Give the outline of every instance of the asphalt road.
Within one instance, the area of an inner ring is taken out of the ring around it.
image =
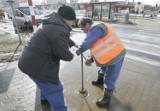
[[[110,25],[120,37],[123,42],[124,43],[127,50],[127,57],[130,58],[145,62],[153,65],[160,66],[160,24],[158,19],[149,20],[147,19],[140,19],[140,20],[136,22],[141,22],[141,24],[134,25],[124,24],[110,24]],[[72,35],[72,37],[71,37],[77,44],[81,44],[85,37],[85,35],[81,30],[80,28],[73,28]]]

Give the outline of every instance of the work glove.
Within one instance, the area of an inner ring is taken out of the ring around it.
[[[81,54],[81,50],[79,48],[76,52],[77,55],[79,56]]]
[[[85,62],[86,67],[87,66],[91,66],[92,64],[92,60],[91,59],[87,59]]]
[[[74,46],[77,46],[73,40],[69,39],[69,40],[68,44],[70,48]]]
[[[93,58],[90,58],[86,60],[85,63],[86,66],[91,66],[94,61]]]
[[[79,45],[75,44],[74,47],[79,48]]]

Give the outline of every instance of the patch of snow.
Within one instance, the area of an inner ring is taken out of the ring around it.
[[[11,34],[15,34],[14,28],[11,20],[7,18],[4,18],[0,20],[0,34],[5,34],[6,33]]]

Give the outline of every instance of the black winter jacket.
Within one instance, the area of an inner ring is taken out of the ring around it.
[[[58,83],[59,79],[59,70],[60,60],[69,61],[71,61],[73,58],[73,54],[70,52],[69,47],[69,43],[71,43],[71,45],[75,45],[74,44],[70,39],[70,33],[71,29],[60,16],[56,13],[52,13],[44,18],[42,23],[34,33],[33,31],[33,33],[25,46],[18,62],[18,66],[21,71],[28,75],[36,78],[42,80],[49,82],[56,83]]]

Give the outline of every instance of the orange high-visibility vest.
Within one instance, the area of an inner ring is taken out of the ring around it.
[[[112,28],[105,23],[101,22],[99,23],[102,23],[108,30],[108,34],[101,38],[96,41],[90,49],[91,51],[91,56],[95,58],[98,63],[103,65],[109,62],[118,55],[125,49],[124,46],[117,35],[114,32]]]

